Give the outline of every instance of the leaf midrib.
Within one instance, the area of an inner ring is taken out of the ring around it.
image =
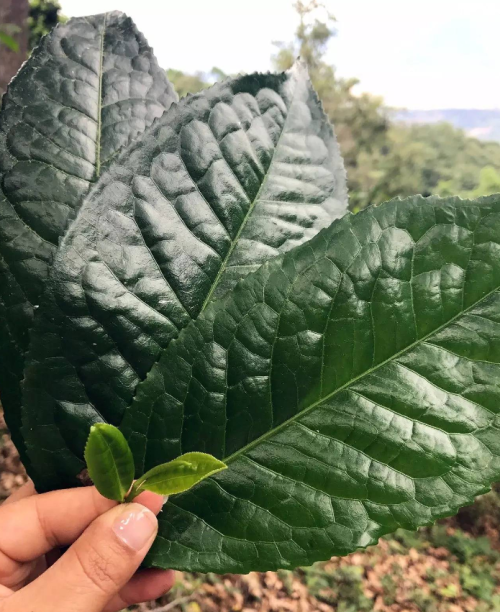
[[[100,32],[101,37],[100,44],[99,76],[98,97],[97,129],[96,148],[96,163],[95,168],[96,176],[96,180],[99,178],[101,170],[101,142],[102,120],[102,112],[103,108],[102,101],[103,67],[104,55],[104,42],[106,30],[107,17],[108,13],[105,13],[102,28]]]
[[[261,193],[266,185],[271,174],[278,150],[287,127],[288,121],[291,115],[291,111],[295,102],[295,96],[298,85],[295,74],[296,84],[288,112],[283,125],[282,131],[274,148],[273,156],[269,165],[268,170],[256,195],[250,205],[248,210],[228,251],[224,259],[201,309],[200,314],[204,311],[210,302],[213,295],[223,275],[227,268],[228,263],[238,243],[240,237],[248,222],[259,199]]]
[[[402,355],[410,351],[415,347],[425,342],[431,337],[447,327],[474,308],[489,297],[500,290],[500,284],[473,303],[436,328],[378,364],[363,372],[345,383],[330,393],[316,401],[276,427],[270,430],[227,457],[222,459],[223,463],[229,464],[240,456],[266,440],[300,418],[312,411],[321,404],[329,400],[348,388],[360,380],[378,370],[387,364],[395,360]]]
[[[128,492],[123,486],[123,482],[118,465],[115,459],[115,456],[112,449],[111,445],[106,438],[103,437],[104,443],[105,441],[107,451],[111,457],[112,467],[115,474],[121,496],[124,497]]]

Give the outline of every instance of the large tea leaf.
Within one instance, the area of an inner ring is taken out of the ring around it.
[[[40,310],[33,340],[25,394],[24,435],[29,443],[31,459],[44,468],[37,485],[42,489],[72,484],[81,467],[82,451],[88,426],[102,415],[108,422],[119,426],[140,379],[144,378],[164,347],[213,299],[266,260],[310,238],[347,210],[345,175],[335,139],[302,65],[287,73],[244,76],[225,81],[196,96],[188,97],[172,108],[105,173],[85,203],[62,244],[55,263],[45,305]],[[136,437],[136,446],[143,446],[144,438]],[[141,447],[134,449],[137,456],[143,455]]]
[[[148,561],[154,565],[199,571],[244,572],[305,565],[375,543],[380,536],[399,527],[412,529],[455,511],[500,478],[500,195],[473,202],[417,198],[393,201],[340,220],[306,244],[269,263],[240,283],[230,296],[212,305],[170,345],[139,390],[130,414],[147,434],[146,466],[194,449],[211,453],[228,464],[228,469],[169,501],[160,517],[160,533]]]
[[[34,307],[38,306],[57,246],[67,224],[91,186],[119,151],[139,135],[177,99],[176,95],[142,35],[125,15],[115,12],[86,18],[75,18],[56,28],[44,39],[12,82],[3,98],[0,119],[0,311],[2,350],[0,354],[0,386],[7,419],[18,447],[23,451],[18,433],[20,396],[19,381],[22,376],[22,355],[27,348]]]

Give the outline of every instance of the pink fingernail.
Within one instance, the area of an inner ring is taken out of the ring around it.
[[[114,521],[113,530],[120,539],[127,545],[134,550],[139,551],[148,543],[157,530],[158,526],[156,516],[148,509],[137,504],[133,504],[131,508],[130,506]]]

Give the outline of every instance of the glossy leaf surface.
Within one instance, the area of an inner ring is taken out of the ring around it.
[[[308,243],[271,262],[241,282],[229,296],[210,307],[172,343],[139,390],[132,410],[150,429],[145,463],[197,448],[222,459],[230,468],[171,500],[160,517],[160,535],[149,556],[150,564],[198,571],[243,572],[307,565],[372,544],[383,534],[401,527],[411,529],[455,512],[500,478],[500,195],[473,202],[418,198],[390,202],[341,219]],[[156,423],[168,423],[168,436],[162,437]]]
[[[75,18],[55,28],[33,52],[3,96],[0,120],[0,335],[2,346],[0,354],[0,389],[7,419],[17,445],[27,461],[19,434],[20,382],[22,377],[23,355],[27,348],[34,310],[38,307],[58,242],[89,189],[121,149],[128,145],[168,108],[177,97],[144,38],[129,18],[120,13],[114,12],[85,18]]]
[[[85,458],[89,475],[97,489],[104,497],[117,501],[123,501],[131,486],[134,476],[134,463],[131,451],[122,433],[117,428],[104,423],[97,423],[91,427],[90,433],[85,448]]]
[[[169,495],[181,493],[191,488],[206,478],[225,469],[226,465],[209,454],[197,452],[189,452],[169,462],[156,466],[139,478],[136,484],[142,490],[148,490],[163,495]]]
[[[119,426],[139,384],[168,343],[216,297],[268,259],[307,240],[347,209],[345,174],[333,134],[302,65],[287,73],[244,76],[222,82],[198,95],[185,98],[164,114],[147,135],[137,141],[102,177],[86,201],[61,246],[53,270],[45,304],[40,308],[32,340],[25,387],[24,433],[32,460],[44,468],[41,489],[71,485],[80,469],[82,450],[74,433],[102,415],[106,421]],[[141,475],[147,433],[139,422],[131,442],[136,460],[137,475]]]

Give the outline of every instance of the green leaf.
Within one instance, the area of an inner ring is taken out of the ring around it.
[[[6,418],[24,462],[28,460],[19,431],[23,356],[29,345],[29,333],[60,238],[92,185],[120,151],[134,140],[177,99],[163,71],[158,66],[151,49],[130,19],[121,13],[114,12],[86,18],[75,18],[55,28],[34,51],[12,82],[3,98],[0,119],[0,309],[3,313],[1,334],[9,336],[9,350],[0,354],[0,389]]]
[[[241,282],[229,296],[215,303],[173,341],[138,392],[131,410],[155,425],[147,440],[147,467],[162,458],[199,448],[223,460],[230,467],[170,501],[160,516],[160,533],[147,561],[153,566],[222,573],[289,568],[348,553],[376,542],[381,535],[401,527],[411,530],[454,512],[490,487],[500,476],[500,195],[475,201],[416,197],[384,204],[344,218],[302,246],[269,263]],[[161,439],[156,423],[169,422],[168,438]]]
[[[197,452],[189,452],[169,462],[156,466],[143,475],[135,484],[138,491],[143,490],[148,490],[163,495],[169,495],[181,493],[189,489],[206,478],[227,468],[226,465],[209,454]]]
[[[17,41],[11,36],[4,32],[0,31],[0,43],[4,44],[6,46],[12,51],[16,53],[20,52],[19,51],[19,45]]]
[[[346,210],[345,174],[332,130],[316,97],[304,67],[298,65],[287,74],[257,74],[224,81],[198,95],[186,97],[173,107],[100,178],[64,239],[55,262],[44,303],[37,315],[25,377],[24,433],[32,460],[44,470],[38,482],[40,489],[71,485],[81,468],[81,452],[64,423],[66,406],[79,406],[84,417],[92,413],[115,425],[121,424],[139,381],[144,378],[167,344],[214,299],[263,262],[307,240]],[[141,474],[147,435],[168,436],[168,422],[150,424],[146,418],[134,423],[124,422],[136,460],[137,475]],[[83,418],[81,430],[89,426]]]
[[[123,501],[132,484],[134,476],[134,463],[131,451],[126,440],[120,430],[110,425],[103,423],[97,423],[91,427],[90,433],[85,448],[85,459],[90,477],[100,494],[112,500]]]

